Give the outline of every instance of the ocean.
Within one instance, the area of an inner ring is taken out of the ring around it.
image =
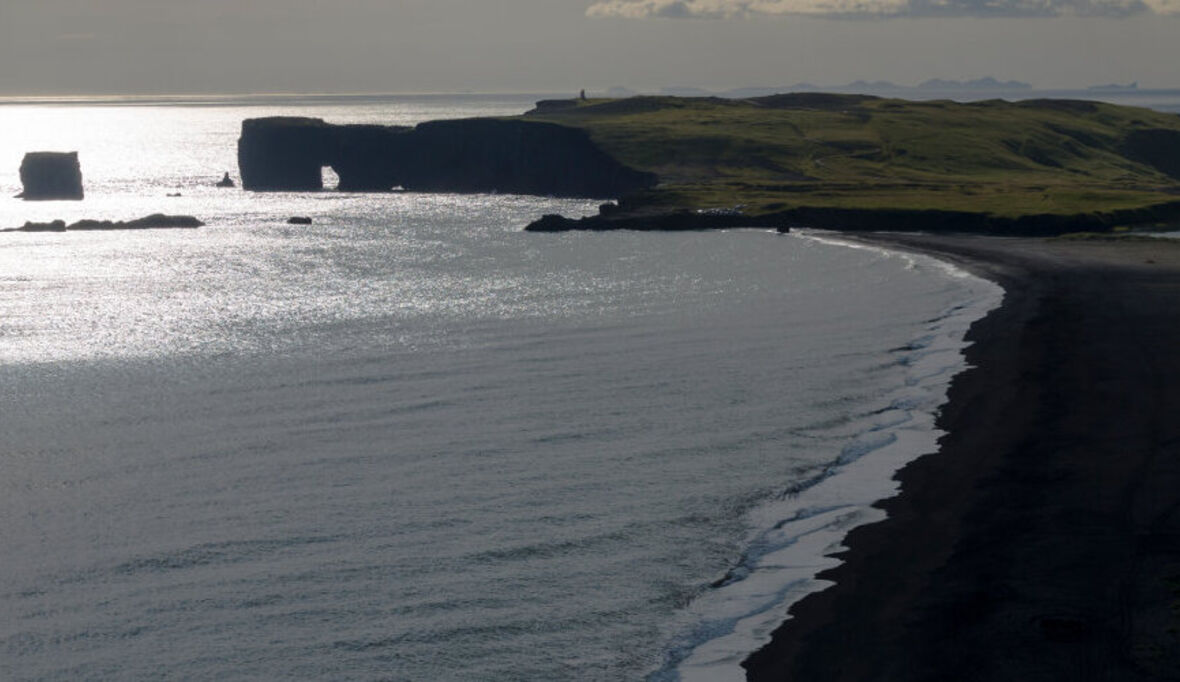
[[[739,680],[741,660],[767,640],[794,599],[823,585],[813,577],[850,527],[882,517],[870,504],[895,492],[891,473],[913,457],[936,451],[934,417],[962,360],[965,329],[1002,299],[1000,288],[932,259],[848,244],[822,232],[526,233],[520,228],[543,213],[590,214],[598,202],[509,195],[258,193],[212,187],[226,170],[236,178],[235,145],[242,119],[276,114],[317,116],[333,122],[408,124],[428,119],[521,113],[533,100],[522,96],[125,99],[0,104],[0,228],[58,218],[131,219],[158,212],[196,215],[208,225],[195,230],[0,234],[0,679]],[[79,150],[87,194],[82,202],[21,202],[17,170],[24,152]],[[309,227],[285,224],[295,215],[314,218]]]

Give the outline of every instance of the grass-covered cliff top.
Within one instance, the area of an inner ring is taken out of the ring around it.
[[[543,103],[525,117],[585,129],[603,149],[630,166],[659,174],[662,185],[641,198],[646,205],[703,208],[745,205],[748,215],[805,206],[877,209],[933,209],[977,212],[1008,217],[1036,214],[1076,214],[1142,207],[1180,200],[1180,115],[1094,102],[1056,100],[956,102],[940,101],[918,102],[862,96],[806,93],[741,100],[706,98],[640,97],[617,100],[560,101]]]

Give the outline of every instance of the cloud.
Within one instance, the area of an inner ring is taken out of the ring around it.
[[[587,16],[596,17],[604,17],[611,16],[629,18],[661,17],[674,18],[696,17],[701,18],[724,18],[747,13],[741,5],[749,3],[736,2],[725,0],[605,0],[592,5],[586,12]]]
[[[1059,16],[1120,17],[1146,12],[1164,15],[1180,15],[1180,0],[600,0],[589,7],[585,14],[592,17],[648,18],[653,17],[718,19],[774,15],[789,15],[880,18],[897,17],[1055,17]]]
[[[1180,0],[1144,0],[1144,4],[1152,11],[1158,14],[1167,14],[1180,15]]]

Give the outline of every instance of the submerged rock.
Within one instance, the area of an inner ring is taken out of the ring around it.
[[[84,195],[79,161],[77,152],[32,152],[25,154],[20,167],[20,175],[24,191],[18,197],[27,200],[82,200]]]
[[[23,227],[17,229],[21,231],[34,232],[62,232],[66,231],[67,227],[64,220],[54,220],[54,221],[42,223],[37,223],[29,221],[25,223]]]
[[[204,226],[205,223],[193,216],[183,215],[166,215],[157,213],[125,223],[125,227],[130,228],[195,228]]]
[[[197,228],[206,224],[193,216],[177,215],[153,214],[145,217],[129,221],[109,221],[83,220],[70,224],[66,229],[71,230],[133,229],[186,228]]]
[[[54,231],[61,232],[66,231],[141,229],[180,228],[197,228],[206,224],[193,216],[177,215],[153,214],[145,217],[129,221],[118,221],[83,219],[68,225],[62,220],[56,220],[46,223],[27,222],[23,226],[14,231],[35,232]]]

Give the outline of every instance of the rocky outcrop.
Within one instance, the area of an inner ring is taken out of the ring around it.
[[[936,210],[872,209],[830,207],[800,207],[752,216],[726,211],[718,212],[636,208],[621,211],[608,204],[598,215],[574,219],[552,214],[544,216],[525,227],[525,231],[552,232],[576,230],[650,230],[673,231],[751,227],[771,227],[787,233],[792,227],[828,229],[846,231],[917,231],[937,233],[963,232],[1013,236],[1051,236],[1080,232],[1108,232],[1119,226],[1151,226],[1180,220],[1180,200],[1142,208],[1078,214],[1033,214],[1014,218],[978,212]]]
[[[573,219],[554,214],[547,214],[525,227],[526,231],[541,232],[557,232],[575,230],[603,231],[610,230],[659,231],[689,231],[737,228],[772,228],[784,232],[790,231],[787,222],[778,216],[747,216],[739,213],[721,212],[703,212],[684,210],[647,213],[629,215],[607,214]]]
[[[51,231],[55,232],[97,230],[161,229],[170,228],[197,228],[206,224],[193,216],[179,215],[154,214],[141,218],[128,221],[118,221],[83,219],[67,225],[62,219],[43,223],[27,222],[21,227],[1,231],[44,232]]]
[[[248,190],[308,191],[322,189],[322,167],[331,167],[340,179],[340,191],[387,191],[395,187],[424,192],[498,192],[573,197],[615,197],[655,185],[656,176],[628,168],[601,150],[584,131],[546,122],[499,119],[472,119],[426,122],[413,128],[366,125],[330,125],[319,119],[282,117],[244,120],[238,150],[243,187]]]
[[[25,155],[20,166],[20,176],[24,190],[18,197],[28,200],[82,200],[84,195],[78,152],[30,152]]]

